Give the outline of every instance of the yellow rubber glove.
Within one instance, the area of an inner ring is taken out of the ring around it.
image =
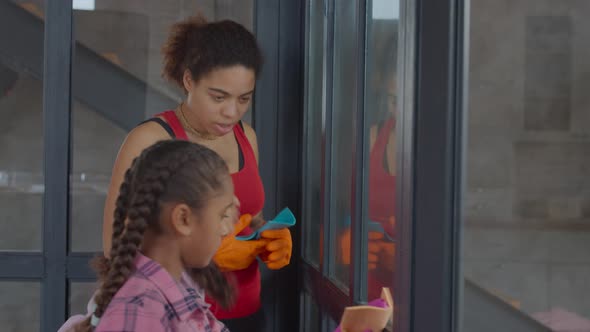
[[[368,245],[369,253],[368,266],[369,270],[375,270],[378,266],[381,268],[393,269],[395,256],[395,243],[387,239],[385,239],[384,234],[377,232],[369,232],[369,241]]]
[[[393,243],[385,241],[382,233],[372,231],[368,233],[369,240],[368,247],[368,267],[370,271],[376,268],[381,256],[384,251],[388,253],[392,251],[394,252]],[[351,261],[351,229],[347,228],[339,237],[340,259],[340,263],[344,265],[350,265]]]
[[[289,264],[292,253],[292,241],[291,234],[288,228],[283,229],[267,230],[260,233],[261,239],[269,241],[264,250],[261,254],[260,257],[269,269],[276,270],[280,269]]]
[[[245,241],[237,240],[236,235],[249,226],[252,220],[252,216],[248,214],[243,214],[234,227],[233,233],[223,238],[220,246],[213,259],[222,272],[240,270],[248,268],[254,261],[259,254],[262,253],[270,240],[264,239]]]
[[[341,264],[346,265],[350,265],[351,261],[351,254],[350,256],[351,249],[351,232],[350,228],[346,228],[342,234],[340,234],[338,239],[340,252],[339,258]]]

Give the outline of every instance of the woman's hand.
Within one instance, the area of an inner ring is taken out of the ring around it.
[[[248,268],[254,261],[259,254],[263,252],[265,247],[269,241],[265,239],[242,241],[236,239],[236,235],[249,226],[252,220],[252,216],[248,214],[244,214],[239,219],[234,228],[234,231],[229,235],[223,238],[220,246],[213,259],[218,266],[223,271],[229,271],[242,270]]]
[[[267,230],[260,233],[261,239],[269,241],[260,257],[269,269],[275,270],[280,269],[289,264],[292,253],[292,241],[291,234],[288,228],[283,229]]]

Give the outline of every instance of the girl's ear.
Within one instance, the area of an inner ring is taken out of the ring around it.
[[[194,89],[194,82],[190,70],[186,69],[183,74],[183,85],[185,90],[188,91],[192,91],[193,87]]]
[[[174,232],[184,236],[188,236],[192,233],[193,229],[191,224],[191,220],[195,217],[191,209],[188,205],[184,204],[178,204],[172,209],[171,214],[171,226]]]

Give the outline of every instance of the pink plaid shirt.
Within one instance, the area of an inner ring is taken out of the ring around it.
[[[138,331],[195,332],[199,331],[216,332],[230,332],[227,328],[213,316],[209,309],[209,305],[204,300],[204,292],[188,275],[184,274],[178,283],[169,273],[156,262],[138,253],[135,263],[136,270],[114,297],[96,328],[94,332],[127,332]]]

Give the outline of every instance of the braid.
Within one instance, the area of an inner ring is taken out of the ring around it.
[[[202,146],[189,142],[169,140],[159,142],[143,151],[133,162],[131,168],[127,170],[117,198],[114,216],[112,245],[109,259],[102,257],[94,261],[100,276],[99,290],[95,298],[96,308],[93,315],[99,318],[103,316],[109,304],[115,295],[135,271],[135,259],[142,245],[144,234],[148,228],[157,233],[161,231],[160,219],[160,204],[166,202],[184,202],[193,208],[200,209],[205,203],[207,194],[212,190],[220,188],[221,184],[219,174],[225,173],[229,175],[225,162],[214,152]],[[233,299],[233,288],[213,263],[210,266],[191,274],[204,288],[210,294],[224,305],[230,304]],[[75,328],[79,331],[93,331],[89,318]]]
[[[133,171],[137,158],[135,158],[130,167],[125,173],[124,180],[120,187],[119,195],[116,201],[116,207],[114,212],[113,231],[112,235],[113,239],[110,252],[112,256],[118,249],[119,239],[125,228],[125,221],[129,205],[129,198],[131,190],[131,185],[133,178]],[[100,282],[104,281],[109,269],[109,259],[101,255],[91,261],[91,265],[98,274]]]
[[[94,314],[100,318],[103,314],[115,294],[123,285],[134,271],[134,260],[141,244],[141,240],[147,226],[146,220],[142,217],[136,219],[130,220],[126,231],[122,238],[121,248],[120,253],[112,258],[109,270],[104,282],[102,284],[99,292],[95,299],[97,306]]]
[[[119,195],[116,202],[116,207],[114,213],[113,233],[112,236],[114,238],[119,238],[123,232],[125,228],[125,220],[127,215],[127,211],[129,207],[129,199],[131,186],[133,175],[133,171],[137,158],[135,158],[132,163],[130,167],[125,174],[123,183],[122,183],[119,191]]]
[[[180,165],[170,161],[169,165],[158,163],[152,166],[154,168],[145,170],[144,181],[135,185],[135,194],[131,202],[131,206],[127,212],[128,222],[124,227],[125,231],[118,239],[120,241],[114,241],[111,255],[112,261],[107,275],[99,293],[96,299],[97,307],[95,313],[96,317],[101,317],[115,294],[127,280],[134,270],[134,262],[136,255],[140,248],[143,239],[143,235],[149,224],[158,225],[158,222],[149,222],[157,219],[159,212],[158,202],[165,189],[165,184],[173,172],[171,171]],[[184,156],[175,161],[181,163],[187,160],[189,156]]]

